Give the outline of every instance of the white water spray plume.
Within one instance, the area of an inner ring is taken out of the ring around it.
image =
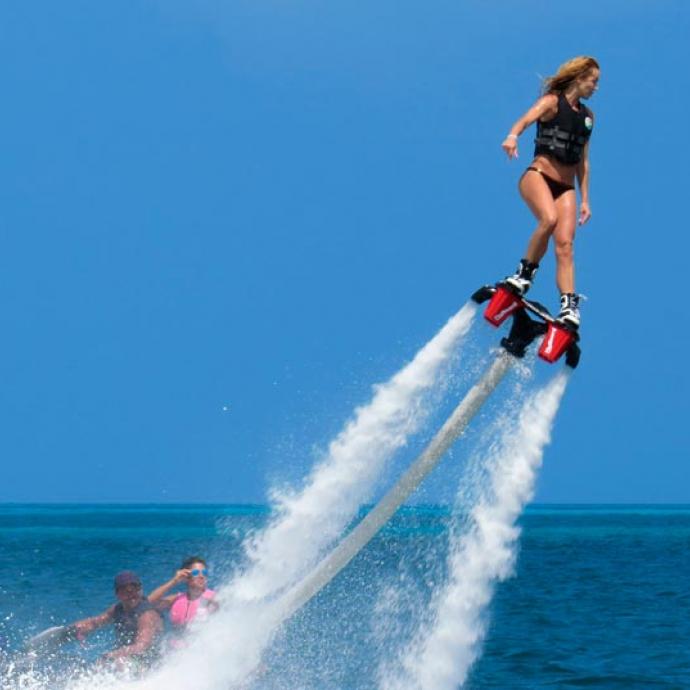
[[[469,301],[416,355],[410,362],[387,382],[374,387],[374,396],[370,403],[355,410],[354,417],[329,445],[326,455],[310,472],[301,491],[293,494],[275,492],[273,496],[275,517],[266,528],[245,545],[249,566],[228,586],[228,595],[246,600],[261,599],[291,584],[311,566],[326,547],[338,537],[372,494],[377,480],[396,451],[406,444],[410,436],[419,430],[428,413],[427,395],[437,387],[447,365],[470,328],[476,313],[476,305]]]
[[[433,594],[427,619],[399,660],[398,669],[392,669],[388,663],[383,665],[380,674],[380,687],[384,690],[454,690],[463,685],[472,665],[480,653],[487,626],[486,614],[496,583],[512,575],[519,532],[516,522],[526,504],[532,497],[545,446],[549,443],[552,425],[568,380],[568,374],[562,370],[550,383],[527,399],[516,423],[503,426],[500,439],[485,460],[476,501],[462,530],[451,536],[447,582]]]

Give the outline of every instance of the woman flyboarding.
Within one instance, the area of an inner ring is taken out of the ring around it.
[[[562,65],[556,74],[544,81],[544,95],[516,122],[503,142],[502,147],[510,159],[518,157],[517,141],[520,134],[533,123],[537,122],[534,159],[519,180],[519,190],[523,199],[536,218],[538,223],[516,272],[504,280],[522,297],[530,288],[540,262],[547,250],[549,239],[553,237],[557,264],[556,283],[561,295],[559,320],[576,328],[580,325],[579,296],[575,291],[573,244],[577,224],[584,225],[591,217],[589,202],[589,142],[594,120],[593,113],[580,102],[589,98],[597,90],[600,71],[599,65],[593,57],[581,56],[572,59]],[[575,184],[576,177],[580,188],[580,211],[578,217]]]

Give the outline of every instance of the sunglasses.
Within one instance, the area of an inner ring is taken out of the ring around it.
[[[193,569],[189,572],[192,577],[196,577],[200,575],[207,576],[208,574],[208,570],[206,569]]]

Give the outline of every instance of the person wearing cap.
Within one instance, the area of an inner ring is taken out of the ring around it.
[[[102,661],[111,661],[122,667],[129,660],[148,667],[159,655],[159,641],[163,628],[161,616],[143,594],[141,581],[137,574],[132,571],[124,571],[117,574],[114,580],[115,593],[119,601],[101,614],[75,622],[72,627],[78,639],[82,640],[92,632],[108,625],[113,625],[115,636],[115,648],[101,657]]]

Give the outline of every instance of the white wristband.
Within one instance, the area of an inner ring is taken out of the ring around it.
[[[507,139],[513,139],[517,141],[518,139],[518,135],[511,133],[506,136]]]

